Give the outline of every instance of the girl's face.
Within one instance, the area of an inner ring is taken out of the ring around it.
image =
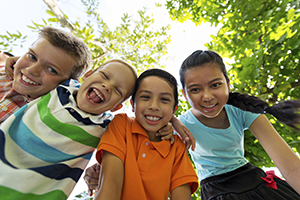
[[[152,132],[157,132],[161,128],[165,126],[170,120],[173,115],[173,109],[175,102],[173,89],[164,79],[154,76],[148,76],[141,81],[135,97],[134,102],[133,109],[135,113],[136,119],[145,130],[147,131],[148,135]]]
[[[230,89],[229,82],[227,82],[225,77],[220,69],[216,63],[208,63],[202,66],[192,68],[187,71],[185,77],[185,87],[183,91],[183,95],[190,104],[198,116],[202,116],[208,118],[212,118],[216,117],[220,114],[228,100]]]

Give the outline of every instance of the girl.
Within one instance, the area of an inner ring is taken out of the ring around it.
[[[119,114],[114,117],[107,130],[104,134],[98,147],[96,157],[101,164],[101,170],[99,178],[99,188],[97,193],[95,199],[99,200],[104,199],[128,199],[132,200],[161,199],[167,200],[169,193],[172,200],[179,199],[177,200],[191,199],[191,194],[197,190],[198,184],[198,179],[190,161],[186,153],[185,145],[178,136],[174,136],[175,140],[172,146],[168,141],[161,141],[161,138],[156,135],[156,132],[170,121],[177,107],[178,97],[176,80],[172,75],[165,71],[158,69],[151,69],[142,73],[137,80],[131,101],[136,118],[130,118],[125,114]]]
[[[182,84],[183,94],[186,99],[190,104],[192,108],[182,115],[179,119],[192,133],[196,140],[196,146],[195,151],[189,151],[197,169],[197,173],[201,181],[201,200],[210,199],[227,200],[240,199],[268,199],[272,200],[277,199],[300,199],[299,195],[300,191],[300,160],[280,136],[263,113],[269,113],[273,115],[282,122],[292,127],[296,124],[299,124],[299,115],[296,113],[300,106],[300,101],[290,101],[282,102],[272,107],[258,98],[236,93],[230,93],[229,79],[222,59],[216,52],[198,50],[185,59],[180,70],[180,80]],[[288,184],[273,174],[267,174],[262,170],[250,164],[244,157],[243,140],[244,138],[243,131],[248,128],[258,140],[284,176]]]

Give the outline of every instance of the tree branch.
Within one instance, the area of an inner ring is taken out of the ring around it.
[[[66,27],[70,29],[72,31],[74,30],[74,26],[68,22],[66,18],[64,16],[62,12],[58,7],[56,4],[58,0],[43,0],[45,3],[56,16],[60,23],[62,27]]]

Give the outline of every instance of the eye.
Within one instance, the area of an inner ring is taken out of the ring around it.
[[[141,95],[140,97],[141,99],[146,100],[150,99],[150,96],[146,95]]]
[[[51,67],[47,67],[46,70],[52,74],[58,74],[58,73],[55,69]]]
[[[33,54],[29,53],[27,54],[30,59],[36,61],[37,61],[37,59]]]
[[[101,72],[102,75],[104,79],[108,80],[109,79],[107,75],[103,72]]]
[[[221,85],[221,83],[214,83],[214,85],[213,83],[211,87],[214,88],[215,88]]]
[[[199,92],[201,90],[198,88],[193,88],[188,91],[190,92]]]
[[[161,100],[164,102],[170,102],[171,100],[170,99],[166,97],[162,97]]]
[[[122,97],[123,95],[120,89],[116,88],[116,93],[120,96]]]

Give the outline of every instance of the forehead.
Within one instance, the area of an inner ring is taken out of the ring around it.
[[[173,96],[173,86],[171,86],[169,82],[168,82],[164,79],[160,77],[154,76],[149,76],[140,81],[142,82],[140,84],[138,90],[143,90],[145,89],[151,92],[169,93],[171,93]]]
[[[116,72],[120,70],[125,71],[128,73],[132,73],[133,75],[133,73],[129,66],[128,66],[123,63],[115,61],[111,62],[105,64],[98,69],[101,70],[105,70],[112,71]]]

